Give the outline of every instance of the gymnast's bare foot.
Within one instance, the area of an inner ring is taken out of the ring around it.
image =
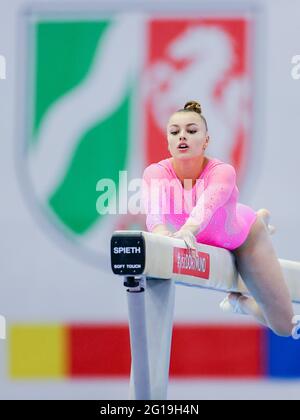
[[[274,226],[269,223],[270,221],[271,215],[270,211],[264,208],[260,209],[256,212],[258,216],[260,216],[264,222],[268,230],[270,235],[272,235],[274,234],[276,230],[275,226]]]
[[[252,315],[257,321],[265,326],[269,326],[258,305],[253,297],[248,297],[243,295],[240,293],[231,292],[233,293],[228,294],[226,298],[221,302],[220,307],[223,311],[228,312],[232,312],[237,314],[246,315]]]
[[[237,313],[243,315],[248,315],[248,313],[244,311],[240,305],[239,304],[239,300],[244,296],[240,293],[233,293],[233,292],[229,294],[228,293],[225,299],[220,303],[220,308],[225,312],[230,312]]]

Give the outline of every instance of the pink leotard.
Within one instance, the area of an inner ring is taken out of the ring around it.
[[[174,170],[170,158],[150,165],[144,170],[143,179],[147,188],[142,188],[142,200],[146,217],[147,230],[151,232],[156,225],[164,224],[170,229],[179,230],[188,220],[200,227],[195,236],[197,242],[233,250],[239,247],[246,239],[252,225],[255,221],[257,216],[255,211],[249,207],[238,202],[239,191],[236,184],[236,175],[234,167],[215,158],[209,158],[207,163],[194,186],[190,191],[191,202],[190,212],[184,205],[184,194],[188,192],[182,185]],[[157,182],[166,181],[176,185],[176,197],[172,188],[166,188],[163,182],[158,193],[150,195],[150,184],[153,180]],[[182,209],[180,213],[174,211],[176,204],[182,199]],[[170,204],[167,212],[164,207],[167,202]],[[153,211],[153,205],[159,211]]]

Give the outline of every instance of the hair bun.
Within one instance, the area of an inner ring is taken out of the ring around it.
[[[202,111],[200,103],[196,101],[190,101],[185,104],[184,109],[188,110],[193,111],[201,115],[202,113]]]

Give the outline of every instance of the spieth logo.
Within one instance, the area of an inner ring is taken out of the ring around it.
[[[210,258],[209,254],[199,252],[192,254],[186,249],[178,248],[174,248],[173,259],[173,273],[183,274],[187,274],[187,275],[199,277],[205,279],[209,279],[210,269]]]
[[[141,248],[139,247],[114,247],[114,251],[113,249],[114,254],[141,254]]]

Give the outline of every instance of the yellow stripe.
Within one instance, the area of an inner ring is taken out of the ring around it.
[[[42,326],[36,325],[32,326],[28,325],[15,325],[10,328],[9,336],[10,374],[12,378],[60,378],[65,377],[68,373],[68,334],[67,327],[55,325]]]

